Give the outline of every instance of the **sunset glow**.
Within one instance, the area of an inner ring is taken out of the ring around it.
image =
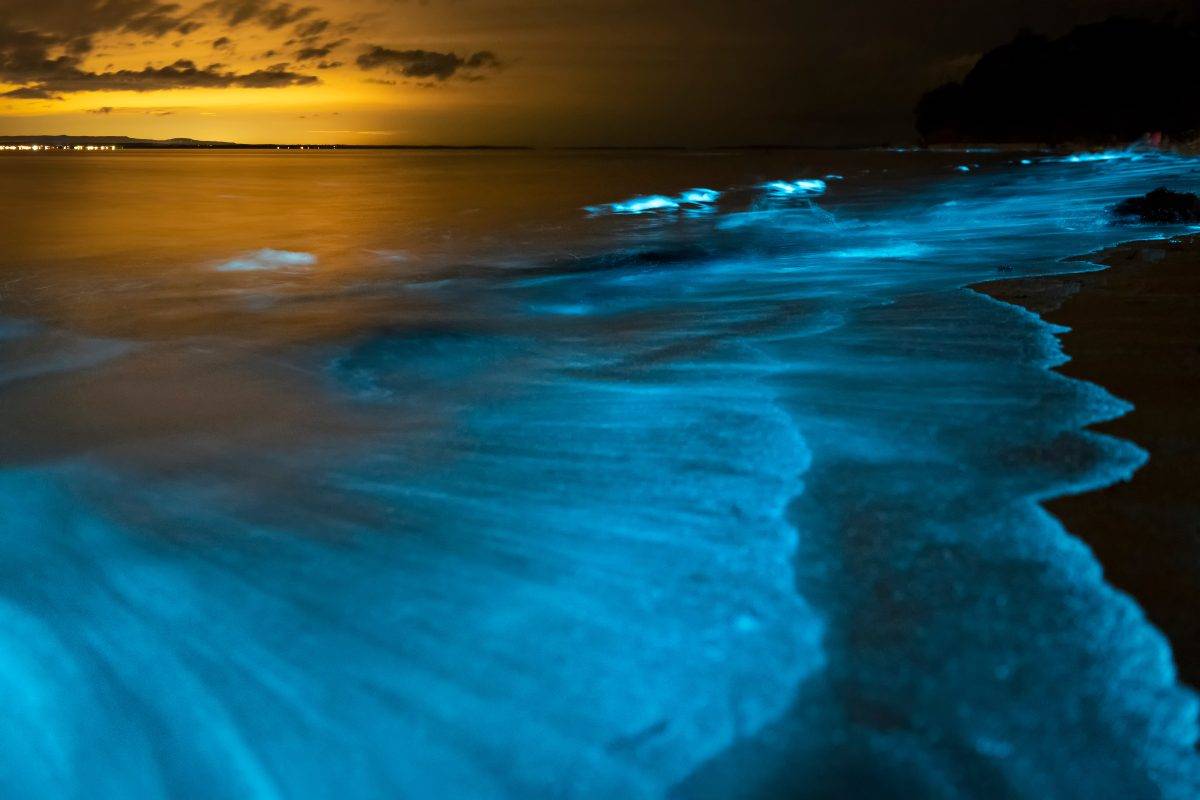
[[[936,4],[940,25],[930,26],[906,5],[881,2],[842,4],[757,0],[751,2],[586,0],[0,0],[0,136],[50,134],[185,137],[252,143],[595,145],[867,144],[912,142],[911,104],[931,84],[960,77],[980,51],[1026,25],[1059,32],[1076,20],[1063,3],[1019,4],[1021,13],[982,13],[980,3]],[[1088,14],[1155,8],[1165,3],[1099,0]]]

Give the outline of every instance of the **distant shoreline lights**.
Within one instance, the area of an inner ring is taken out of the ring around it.
[[[0,144],[0,151],[112,151],[120,149],[118,145],[61,145],[39,144]]]

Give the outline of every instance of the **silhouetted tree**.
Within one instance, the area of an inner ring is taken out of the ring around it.
[[[1054,41],[1026,30],[1019,33],[1013,41],[985,53],[960,83],[949,83],[924,94],[916,107],[916,124],[925,142],[1127,142],[1155,132],[1177,140],[1194,138],[1200,131],[1200,27],[1194,22],[1112,19],[1076,28]]]

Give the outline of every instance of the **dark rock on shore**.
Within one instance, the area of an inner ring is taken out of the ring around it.
[[[1200,197],[1193,193],[1176,192],[1160,187],[1142,196],[1127,199],[1118,204],[1114,209],[1115,214],[1122,217],[1134,217],[1143,222],[1169,224],[1200,222]]]
[[[1091,143],[1132,142],[1148,134],[1153,139],[1186,142],[1200,134],[1200,83],[1195,77],[1200,68],[1200,23],[1193,17],[1181,22],[1116,19],[1078,27],[1056,40],[1023,30],[1013,41],[985,53],[961,82],[948,83],[925,94],[916,107],[916,126],[926,144],[954,142]]]

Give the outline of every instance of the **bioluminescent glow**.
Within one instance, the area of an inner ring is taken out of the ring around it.
[[[712,189],[702,188],[695,188],[682,192],[679,196],[679,202],[684,203],[705,205],[717,202],[721,196],[721,192]]]
[[[1076,153],[1067,156],[1060,160],[1068,163],[1083,163],[1142,160],[1148,153],[1132,148],[1126,149]]]
[[[869,247],[851,248],[834,251],[830,254],[837,258],[852,259],[910,259],[926,255],[930,249],[914,242],[902,242],[892,244]]]
[[[219,271],[230,272],[275,270],[313,266],[317,261],[316,257],[310,253],[264,248],[219,264],[214,268]]]
[[[679,204],[675,199],[661,195],[654,195],[600,205],[586,206],[585,210],[593,214],[602,214],[606,213],[619,214],[639,214],[659,210],[673,210],[678,208]]]
[[[775,180],[762,185],[768,194],[781,197],[796,196],[813,196],[825,193],[827,186],[826,181],[819,179],[800,179],[791,181],[781,180]]]
[[[593,214],[641,214],[654,211],[670,211],[677,210],[683,205],[708,206],[718,201],[721,195],[721,191],[704,188],[694,188],[681,192],[678,196],[652,195],[632,198],[628,200],[599,205],[586,206],[585,210]]]
[[[1130,597],[1111,588],[1091,552],[1039,505],[1044,499],[1126,480],[1147,457],[1138,446],[1089,429],[1130,409],[1102,388],[1058,374],[1061,328],[964,287],[985,279],[1095,268],[1065,258],[1135,237],[1179,233],[1111,220],[1112,201],[1160,185],[1200,189],[1197,160],[1162,156],[1084,164],[1039,157],[1037,171],[985,154],[967,181],[953,171],[961,155],[878,151],[663,156],[547,152],[258,155],[131,154],[124,182],[94,180],[95,163],[38,160],[24,181],[86,187],[93,221],[110,210],[138,220],[118,237],[63,241],[37,191],[0,193],[0,216],[32,229],[0,249],[0,425],[9,457],[0,477],[0,691],[0,780],[5,798],[646,798],[782,794],[763,789],[784,770],[826,797],[904,797],[1197,798],[1197,697],[1177,682],[1167,644]],[[161,176],[196,166],[241,202],[219,203]],[[762,182],[797,171],[847,176],[827,195],[823,180]],[[281,209],[319,207],[322,214],[292,219],[261,213],[266,197]],[[198,212],[219,235],[173,236]],[[478,191],[521,174],[523,204],[508,191]],[[631,200],[581,209],[589,193]]]

